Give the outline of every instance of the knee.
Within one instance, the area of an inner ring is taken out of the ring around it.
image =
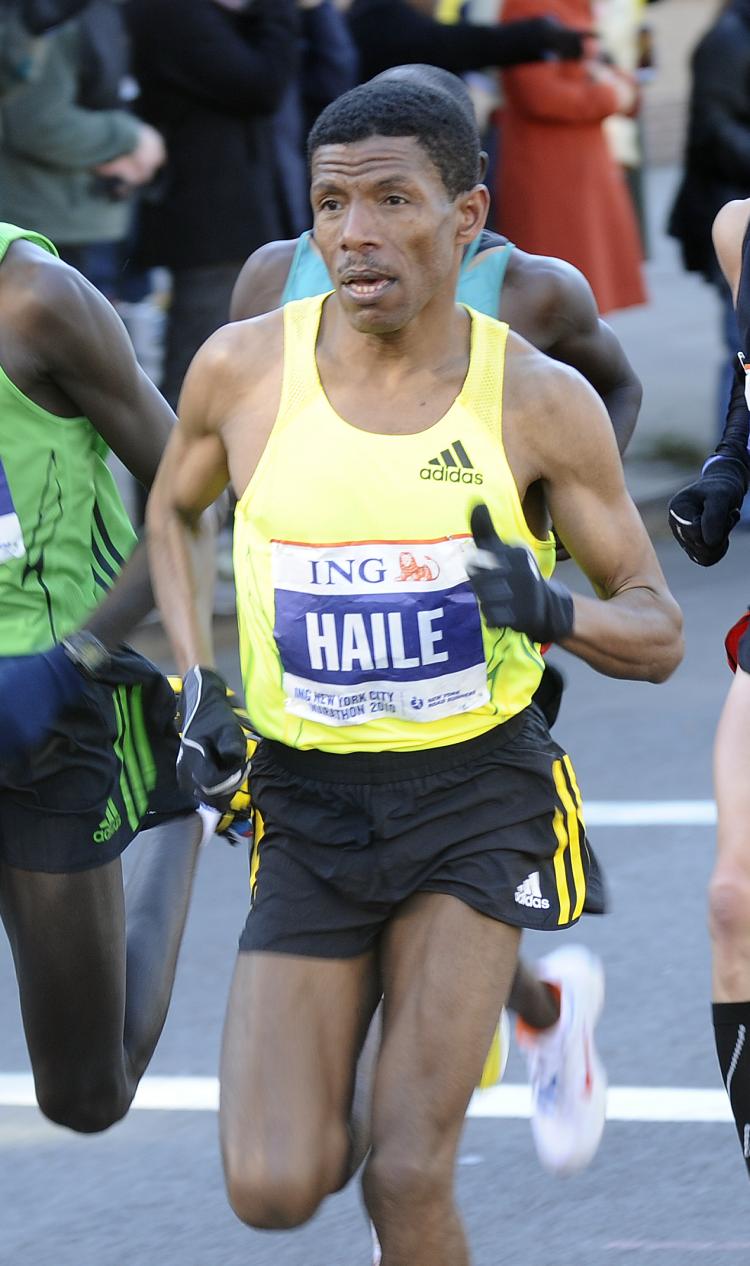
[[[401,1145],[395,1139],[392,1143],[373,1148],[366,1166],[363,1183],[368,1208],[376,1226],[381,1227],[404,1216],[414,1217],[449,1198],[453,1183],[452,1164],[442,1157],[440,1149],[416,1148],[408,1143]]]
[[[347,1161],[348,1137],[344,1130],[341,1137],[313,1155],[301,1149],[283,1158],[265,1154],[250,1155],[245,1149],[224,1148],[224,1166],[227,1195],[231,1208],[239,1219],[250,1227],[268,1230],[288,1230],[302,1225],[314,1215],[324,1198],[340,1187]]]
[[[124,1117],[130,1105],[131,1097],[124,1080],[113,1076],[93,1076],[85,1077],[69,1075],[41,1076],[35,1072],[35,1081],[38,1104],[42,1112],[50,1121],[80,1133],[96,1133],[104,1131]]]
[[[735,864],[729,865],[720,863],[713,874],[709,888],[709,923],[712,940],[719,946],[740,948],[744,942],[750,946],[750,869]]]

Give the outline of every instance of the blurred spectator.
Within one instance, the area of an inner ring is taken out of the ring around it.
[[[360,55],[360,75],[364,81],[388,68],[405,63],[432,64],[457,73],[493,66],[500,67],[536,61],[553,54],[563,58],[579,58],[582,52],[582,37],[545,12],[527,21],[487,25],[462,23],[447,25],[436,19],[437,0],[353,0],[348,10],[349,24]]]
[[[584,63],[548,63],[509,70],[502,75],[506,101],[502,120],[498,204],[498,220],[504,234],[527,252],[563,258],[582,271],[591,285],[601,313],[645,302],[646,296],[641,271],[641,249],[635,215],[623,173],[613,159],[602,129],[602,121],[612,114],[632,112],[638,96],[632,78],[592,57]],[[588,0],[508,0],[503,11],[508,20],[530,18],[536,13],[552,9],[560,19],[584,31],[591,29],[592,15]]]
[[[0,0],[0,98],[36,79],[40,72],[47,46],[40,37],[54,27],[80,11],[89,0]]]
[[[0,106],[0,219],[41,232],[55,241],[62,255],[108,293],[117,269],[115,250],[127,233],[132,212],[128,198],[134,188],[150,181],[165,157],[160,135],[126,111],[120,96],[128,67],[127,42],[118,0],[90,0],[80,15],[46,36],[48,46],[38,79],[22,91],[3,100]]]
[[[311,217],[306,150],[306,139],[312,124],[325,106],[357,83],[358,60],[356,50],[345,20],[331,0],[297,0],[301,22],[301,64],[299,76],[293,81],[275,118],[277,186],[280,200],[281,237],[296,237],[310,227]]]
[[[164,265],[172,272],[173,292],[168,318],[162,391],[174,406],[187,368],[198,347],[226,320],[233,283],[246,256],[282,231],[275,179],[273,115],[278,110],[297,69],[299,57],[299,17],[295,0],[129,0],[127,7],[143,113],[165,136],[169,157],[159,194],[142,205],[138,258],[145,266]]]
[[[719,430],[723,425],[732,379],[734,355],[740,344],[731,292],[717,263],[711,236],[711,227],[718,209],[731,199],[750,197],[750,0],[731,0],[694,50],[691,62],[692,84],[683,178],[669,220],[669,233],[680,241],[685,269],[699,272],[716,287],[722,302],[722,326],[728,361],[721,374],[717,414]]]
[[[650,33],[642,22],[642,0],[595,0],[596,29],[603,53],[612,64],[639,82],[649,72],[642,62],[647,51],[643,41],[650,38]],[[642,128],[639,110],[630,115],[614,114],[603,121],[604,131],[613,156],[623,169],[636,212],[641,241],[645,252],[646,230],[642,173]],[[648,56],[652,51],[649,43]]]

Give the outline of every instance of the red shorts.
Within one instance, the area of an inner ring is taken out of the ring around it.
[[[727,658],[731,670],[735,672],[738,666],[746,672],[750,673],[750,638],[747,633],[750,628],[750,609],[743,614],[743,615],[730,629],[725,639],[725,646]]]

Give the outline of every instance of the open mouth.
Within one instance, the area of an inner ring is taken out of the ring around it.
[[[363,274],[355,276],[351,275],[345,276],[342,282],[342,287],[348,295],[358,301],[370,301],[378,299],[394,284],[394,279],[381,276]]]

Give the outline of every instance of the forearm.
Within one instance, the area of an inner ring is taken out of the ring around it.
[[[182,673],[195,664],[210,666],[214,664],[214,656],[211,621],[211,606],[207,589],[212,589],[213,562],[207,560],[205,543],[197,524],[189,521],[175,510],[162,502],[157,492],[150,498],[147,508],[147,532],[148,550],[154,594],[164,628],[170,641],[178,669]],[[207,585],[207,573],[212,583]]]
[[[640,381],[634,375],[630,379],[620,382],[607,391],[600,394],[611,422],[620,454],[624,454],[634,432],[641,405],[643,392]]]
[[[126,564],[113,587],[87,620],[84,628],[96,636],[108,649],[113,650],[126,639],[153,608],[154,602],[146,544],[141,540]]]
[[[668,678],[680,662],[683,653],[681,612],[669,594],[642,587],[626,589],[608,599],[602,600],[574,593],[574,632],[560,643],[564,648],[586,662],[599,672],[611,677],[654,682],[662,682]]]

